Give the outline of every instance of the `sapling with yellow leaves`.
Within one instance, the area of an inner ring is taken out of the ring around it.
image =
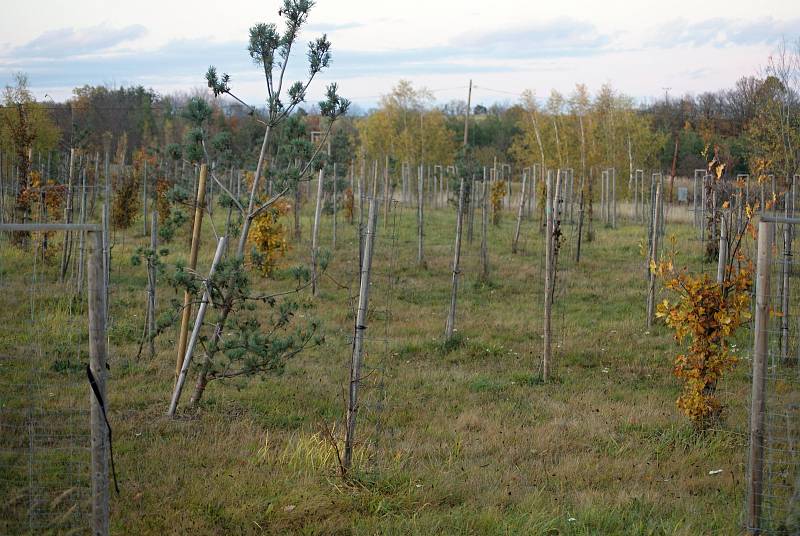
[[[724,407],[716,395],[718,385],[724,375],[736,365],[737,357],[731,352],[730,343],[739,328],[750,319],[750,304],[754,270],[753,263],[745,254],[742,247],[743,241],[755,237],[755,231],[751,222],[757,207],[746,205],[741,225],[735,225],[732,218],[721,218],[719,223],[726,226],[727,254],[724,260],[721,281],[706,273],[693,273],[686,267],[676,268],[675,238],[671,238],[672,246],[670,253],[660,260],[651,261],[650,269],[665,282],[665,288],[673,294],[672,298],[663,300],[657,307],[656,316],[662,319],[675,334],[678,345],[687,345],[684,352],[674,358],[674,373],[683,383],[683,389],[676,402],[677,407],[698,429],[705,429],[719,418]],[[725,168],[715,157],[709,164],[709,170],[716,180],[723,180]],[[727,200],[722,205],[723,211],[729,207]]]

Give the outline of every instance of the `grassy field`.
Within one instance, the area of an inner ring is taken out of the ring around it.
[[[186,411],[187,393],[176,421],[165,417],[174,375],[175,329],[157,339],[158,356],[135,359],[145,308],[145,270],[128,262],[135,247],[146,244],[139,224],[115,238],[111,301],[110,402],[121,494],[112,498],[112,533],[124,534],[735,534],[740,531],[743,502],[749,360],[743,360],[721,387],[728,411],[718,429],[698,434],[674,407],[680,386],[672,374],[672,358],[678,349],[664,326],[645,330],[645,269],[640,247],[646,233],[642,226],[622,222],[616,231],[595,223],[595,241],[583,244],[581,264],[574,265],[575,231],[566,226],[554,311],[555,381],[543,385],[539,379],[542,340],[543,270],[542,240],[534,222],[525,222],[523,252],[512,256],[513,215],[506,212],[500,225],[490,229],[491,281],[478,284],[479,218],[472,244],[465,242],[455,344],[441,344],[450,292],[454,210],[428,211],[426,234],[426,268],[417,268],[415,208],[396,208],[388,228],[380,217],[366,361],[375,374],[365,413],[356,471],[348,483],[338,477],[334,450],[323,431],[343,429],[358,254],[357,230],[340,219],[337,247],[316,301],[305,291],[300,298],[323,323],[326,342],[294,358],[281,375],[241,382],[212,382],[198,411]],[[288,267],[309,260],[310,214],[304,214],[302,243],[294,244],[275,280],[256,279],[257,288],[277,290],[293,285]],[[28,289],[20,284],[16,296],[7,295],[0,318],[10,332],[27,318]],[[666,232],[675,235],[684,261],[699,268],[699,247],[689,226],[673,225]],[[3,243],[3,278],[30,269],[30,258]],[[206,224],[199,271],[205,274],[213,251],[213,234]],[[179,235],[170,245],[169,261],[187,257],[187,236]],[[63,307],[51,320],[53,337],[70,311]],[[158,299],[162,307],[176,294],[162,282]],[[323,217],[322,245],[330,247],[330,216]],[[56,374],[81,378],[82,370],[64,367]],[[21,342],[5,338],[0,353],[8,353]],[[741,333],[739,348],[749,353],[748,334]],[[225,217],[219,209],[214,215],[219,229]],[[46,268],[52,280],[57,262]]]

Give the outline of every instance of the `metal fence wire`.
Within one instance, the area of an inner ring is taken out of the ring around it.
[[[31,233],[27,246],[12,245],[13,234],[0,232],[0,386],[0,534],[87,534],[91,532],[90,417],[87,381],[83,367],[88,360],[88,326],[85,297],[78,297],[73,286],[58,281],[58,255],[43,250],[44,233]],[[53,233],[48,238],[52,244],[63,238],[63,233]]]
[[[800,445],[800,314],[800,259],[797,254],[796,236],[800,226],[800,219],[765,216],[759,224],[758,249],[751,410],[750,451],[748,466],[748,486],[746,516],[747,528],[751,534],[800,535],[800,457],[797,450]]]

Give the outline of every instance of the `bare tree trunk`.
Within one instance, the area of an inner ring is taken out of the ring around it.
[[[522,178],[521,193],[516,225],[514,237],[512,243],[512,253],[516,255],[518,246],[525,203],[526,195],[526,174],[523,174]]]
[[[157,247],[158,247],[157,240],[158,212],[153,210],[150,215],[151,220],[150,239],[150,246],[152,258],[148,264],[148,297],[147,320],[147,333],[149,345],[149,352],[151,358],[155,356],[156,310],[156,260],[158,256]]]
[[[417,220],[418,230],[418,256],[417,263],[421,268],[425,265],[423,244],[424,234],[424,199],[423,191],[424,193],[423,176],[423,167],[421,164],[418,169],[418,190],[417,194],[418,200],[418,216]]]
[[[389,156],[385,154],[384,177],[384,190],[383,194],[384,200],[384,227],[388,226],[388,221],[390,206],[389,170]]]
[[[579,196],[579,205],[578,228],[577,236],[576,259],[576,263],[577,265],[580,261],[582,238],[582,233],[584,218],[584,195],[583,184]]]
[[[445,340],[451,339],[455,329],[456,311],[458,288],[458,282],[460,271],[460,257],[462,230],[464,195],[464,179],[462,178],[460,182],[458,210],[456,221],[456,231],[452,277],[452,284],[450,306],[446,324],[445,336]]]
[[[69,224],[72,220],[72,208],[73,188],[75,161],[75,148],[70,149],[68,180],[64,218],[65,223]],[[64,236],[63,248],[59,280],[63,283],[67,271],[69,259],[69,252],[71,240],[71,231],[65,231]]]
[[[486,282],[489,278],[488,243],[488,216],[489,212],[488,201],[488,183],[486,175],[486,168],[484,168],[484,175],[482,185],[482,210],[481,233],[481,247],[480,251],[481,271],[480,280]]]
[[[545,274],[544,307],[543,337],[542,378],[544,382],[549,382],[552,357],[552,344],[551,319],[553,299],[554,257],[554,226],[558,184],[554,191],[552,181],[552,174],[548,172],[546,184],[546,230],[545,253]]]
[[[473,239],[474,221],[475,210],[476,200],[476,181],[473,173],[471,181],[469,200],[468,206],[469,214],[468,218],[467,237],[468,244],[472,244]]]
[[[369,301],[370,279],[377,217],[376,200],[373,196],[369,203],[368,226],[366,233],[365,246],[361,270],[359,300],[354,332],[352,358],[351,362],[345,443],[342,463],[344,472],[351,468],[357,417],[359,407],[358,398],[362,366],[364,333],[367,328],[366,324]]]
[[[148,220],[147,216],[148,212],[147,181],[147,163],[146,159],[143,163],[143,170],[142,181],[143,185],[142,196],[142,205],[143,213],[142,211],[143,219],[142,217],[143,225],[143,236],[147,236],[148,230]]]
[[[79,233],[79,254],[76,286],[77,290],[77,296],[81,296],[83,292],[85,275],[84,266],[86,243],[86,231],[82,230]],[[88,208],[87,203],[88,195],[86,187],[87,185],[86,171],[84,170],[82,177],[81,202],[79,216],[79,223],[86,224],[86,217]]]
[[[337,172],[337,167],[334,161],[333,168],[333,181],[332,204],[332,250],[336,250],[337,228],[337,179],[338,181]]]
[[[312,296],[318,296],[318,249],[319,231],[322,203],[324,179],[324,170],[320,169],[318,178],[316,202],[315,210],[314,223],[312,235],[311,258],[312,278],[311,282],[312,292]]]
[[[209,282],[213,276],[224,251],[227,237],[223,236],[218,241],[217,248],[209,272],[208,277],[204,285],[204,292],[192,332],[186,347],[186,351],[182,361],[182,365],[178,375],[168,411],[168,416],[174,417],[191,361],[194,348],[198,340],[200,331],[203,325],[205,314],[210,301]],[[195,393],[192,399],[192,406],[199,400],[198,393],[202,394],[205,388],[208,369],[210,365],[210,358],[207,354],[201,373],[198,377]],[[223,322],[221,318],[215,329],[219,329]]]
[[[246,243],[255,210],[255,204],[257,199],[258,187],[263,169],[271,130],[271,126],[267,125],[261,147],[259,157],[249,198],[248,205],[243,221],[241,233],[238,246],[236,252],[236,257],[243,257]]]
[[[655,306],[655,292],[656,274],[651,265],[658,262],[659,215],[661,214],[658,208],[662,194],[661,189],[661,183],[656,183],[655,200],[653,210],[653,219],[651,245],[651,255],[648,263],[649,277],[647,305],[647,328],[650,329],[654,320]]]

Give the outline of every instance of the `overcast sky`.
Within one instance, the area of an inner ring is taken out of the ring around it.
[[[541,98],[554,88],[568,94],[581,81],[594,91],[604,82],[640,100],[662,98],[666,86],[672,95],[729,87],[742,75],[757,74],[781,39],[796,40],[800,35],[800,1],[796,0],[694,0],[558,0],[549,2],[437,0],[405,0],[397,3],[372,0],[318,0],[301,38],[303,43],[325,31],[333,44],[333,66],[311,87],[310,100],[318,100],[327,82],[339,81],[340,93],[367,109],[402,77],[432,90],[439,103],[465,98],[469,78],[474,79],[474,102],[515,101],[522,90],[534,89]],[[132,2],[18,0],[5,3],[0,21],[0,85],[8,85],[14,72],[25,72],[38,99],[48,95],[58,101],[69,96],[73,87],[86,84],[143,85],[164,93],[205,87],[203,74],[210,63],[231,74],[233,88],[250,103],[260,105],[265,101],[263,77],[246,52],[248,28],[257,22],[278,22],[279,0],[232,0],[227,2],[160,0],[139,0]],[[292,58],[294,79],[304,74],[304,57],[298,54]]]

